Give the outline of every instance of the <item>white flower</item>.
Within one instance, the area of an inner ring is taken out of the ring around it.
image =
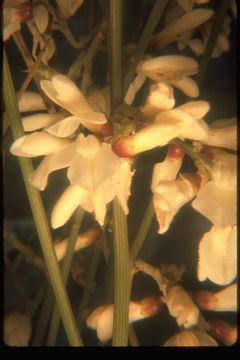
[[[210,336],[204,332],[201,332],[197,330],[183,330],[178,333],[170,338],[165,342],[163,346],[171,347],[174,346],[190,347],[195,346],[218,346],[218,345],[214,339]]]
[[[5,1],[4,3],[3,10],[3,41],[7,41],[11,36],[14,32],[20,31],[21,27],[21,23],[26,21],[32,18],[32,12],[30,4],[23,0],[22,3],[18,3],[16,7],[13,7]]]
[[[177,323],[180,327],[182,325],[186,328],[192,327],[197,324],[199,315],[199,310],[183,287],[177,284],[177,285],[168,286],[165,293],[164,300],[167,305],[170,315],[176,318]]]
[[[34,5],[33,10],[33,18],[37,28],[40,33],[43,34],[47,28],[49,21],[49,15],[47,7],[43,4],[42,3],[38,3]]]
[[[97,331],[97,335],[100,341],[105,342],[112,338],[113,330],[113,305],[104,305],[95,309],[88,317],[86,321],[88,327]],[[161,309],[161,305],[160,301],[158,297],[147,297],[140,302],[136,302],[130,301],[129,306],[129,324],[133,323],[132,322],[146,318],[155,314]]]
[[[58,4],[59,13],[60,17],[64,19],[67,19],[75,14],[77,10],[81,7],[84,1],[85,0],[67,0],[69,1],[63,0],[56,0],[57,6]]]
[[[163,146],[169,143],[173,138],[177,137],[200,141],[205,138],[207,138],[209,133],[208,126],[202,118],[205,115],[209,108],[208,102],[202,101],[193,101],[168,111],[161,112],[156,116],[154,124],[147,126],[135,134],[117,139],[113,144],[113,149],[119,156],[126,157],[130,157],[142,152],[149,150],[157,146]]]
[[[238,284],[234,283],[217,292],[204,291],[204,290],[199,291],[195,294],[194,299],[195,303],[199,306],[200,309],[219,312],[223,312],[227,311],[236,312],[237,310],[237,285]]]
[[[229,226],[224,228],[220,228],[213,226],[210,231],[206,233],[200,241],[199,246],[198,255],[199,253],[198,266],[198,280],[203,281],[207,279],[207,278],[217,284],[222,285],[226,285],[233,281],[237,274],[237,241],[236,226]]]
[[[212,179],[203,185],[192,204],[193,208],[209,219],[214,225],[221,227],[225,227],[233,225],[236,223],[236,172],[236,156],[219,150],[215,152],[215,155],[213,161],[213,165],[211,169],[211,173]]]
[[[94,136],[90,135],[86,137],[80,135],[72,146],[71,155],[69,152],[69,167],[67,175],[72,184],[67,188],[58,201],[53,210],[51,222],[54,228],[61,226],[67,221],[77,207],[80,206],[88,212],[94,212],[97,221],[103,226],[106,211],[106,204],[113,200],[116,195],[125,213],[128,213],[127,199],[129,198],[131,180],[133,173],[130,169],[130,165],[126,161],[122,160],[112,152],[110,144],[100,143]],[[48,160],[45,159],[45,163],[38,173],[34,175],[34,180],[40,183],[45,182],[46,175],[50,170]],[[58,158],[58,154],[54,160],[50,159],[53,168],[57,162],[63,161],[64,154]],[[67,153],[70,150],[66,148]],[[44,180],[39,181],[39,178]]]
[[[164,82],[173,85],[183,91],[187,96],[197,97],[199,94],[199,90],[197,85],[195,81],[188,76],[193,75],[198,72],[198,63],[194,60],[188,57],[175,55],[168,55],[166,56],[162,56],[142,61],[138,67],[138,72],[144,75],[157,82]]]
[[[46,110],[46,107],[41,96],[37,93],[32,91],[25,91],[22,95],[18,103],[20,113],[21,112],[26,112],[42,110]]]
[[[29,317],[28,317],[22,313],[16,310],[13,310],[5,315],[4,318],[4,339],[5,343],[9,346],[16,346],[20,347],[24,346],[28,346],[31,335],[32,329],[31,321],[30,321]]]
[[[103,113],[95,112],[77,86],[65,75],[57,74],[52,77],[51,80],[41,80],[40,84],[42,89],[45,93],[52,101],[72,114],[74,116],[68,116],[67,118],[60,121],[55,125],[47,129],[50,133],[60,137],[65,137],[73,134],[76,129],[82,124],[91,131],[95,131],[95,127],[106,123],[107,120]]]

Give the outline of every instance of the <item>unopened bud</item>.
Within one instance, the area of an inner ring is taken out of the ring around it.
[[[112,145],[112,149],[118,156],[126,158],[128,157],[132,157],[134,155],[133,136],[125,136],[116,140]]]
[[[194,301],[200,309],[205,310],[213,310],[217,307],[218,301],[218,300],[213,292],[203,290],[201,291],[196,292],[193,297]]]
[[[45,5],[38,3],[33,9],[33,15],[36,26],[39,31],[39,32],[43,34],[46,30],[49,22],[49,16],[48,11]]]
[[[13,14],[13,18],[21,22],[25,22],[31,19],[32,19],[33,15],[32,9],[31,5],[27,2],[21,4],[16,7],[14,12]]]
[[[141,311],[144,316],[152,316],[158,313],[162,308],[163,304],[161,300],[160,296],[155,296],[154,295],[146,297],[140,301],[141,306],[142,304],[142,309]]]
[[[185,154],[185,152],[179,147],[177,145],[171,144],[168,149],[167,156],[168,160],[172,161],[173,160],[182,160]]]
[[[223,321],[218,320],[214,320],[209,322],[209,326],[208,331],[212,337],[228,346],[230,346],[234,344],[237,340],[237,329],[236,325],[231,325]]]

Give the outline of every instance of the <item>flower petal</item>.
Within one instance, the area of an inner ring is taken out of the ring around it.
[[[119,202],[126,216],[129,212],[128,205],[128,199],[130,195],[130,191],[131,183],[134,172],[135,171],[131,171],[131,167],[127,161],[123,161],[121,164],[120,168],[116,174],[114,174],[113,181],[114,184],[116,184],[115,195],[116,193]]]
[[[206,217],[215,225],[222,227],[230,226],[236,224],[236,191],[232,190],[223,189],[219,187],[212,181],[210,181],[200,190],[196,198],[192,203],[192,207]]]
[[[202,346],[218,346],[217,342],[210,336],[204,332],[202,332],[195,330],[181,330],[179,333],[173,336],[166,341],[163,346],[171,347],[176,346],[183,347]]]
[[[218,147],[220,147],[237,151],[237,129],[236,118],[231,118],[233,119],[224,119],[218,120],[212,123],[209,128],[209,136],[201,141],[203,142],[201,143],[208,145]]]
[[[112,338],[113,330],[113,305],[109,305],[103,310],[99,317],[97,325],[97,335],[100,341],[105,342],[111,339]]]
[[[191,58],[185,56],[173,55],[165,55],[167,56],[162,56],[142,61],[138,67],[138,72],[150,78],[155,81],[161,82],[162,81],[169,81],[174,80],[183,76],[196,74],[198,71],[198,63]]]
[[[186,103],[176,108],[186,112],[191,115],[196,119],[200,119],[204,117],[209,110],[210,108],[210,106],[208,102],[199,100],[200,101],[191,101]]]
[[[30,174],[29,181],[33,186],[42,191],[46,188],[48,181],[48,177],[51,172],[64,168],[70,165],[74,156],[75,151],[76,151],[75,147],[75,143],[74,143],[65,147],[61,150],[55,153],[46,156],[31,175]]]
[[[11,21],[6,25],[8,26],[4,26],[3,31],[3,40],[4,42],[8,40],[11,36],[14,33],[21,30],[21,25],[19,21],[11,19]]]
[[[67,137],[73,134],[78,128],[81,122],[79,118],[80,117],[73,116],[69,116],[59,121],[53,125],[47,128],[46,131],[53,135],[61,138],[62,137]]]
[[[167,158],[164,158],[166,159],[162,162],[155,164],[153,168],[152,181],[151,188],[153,192],[157,189],[156,188],[160,181],[171,181],[175,180],[178,173],[180,169],[182,164],[182,160],[176,160],[172,161]]]
[[[51,222],[52,226],[54,229],[59,227],[65,224],[71,216],[76,209],[80,206],[83,199],[86,201],[86,197],[88,196],[88,192],[82,188],[78,186],[74,185],[70,185],[63,193],[56,203],[52,212],[51,218]]]
[[[205,47],[203,43],[200,39],[193,39],[189,41],[188,44],[187,44],[189,48],[193,51],[196,56],[199,56],[203,54],[205,50]]]
[[[23,127],[25,132],[34,131],[49,126],[54,123],[58,120],[60,115],[56,113],[54,114],[46,114],[38,113],[40,114],[29,115],[31,116],[22,117],[22,121]]]
[[[146,77],[141,74],[138,74],[135,78],[133,82],[130,85],[124,98],[125,103],[129,105],[131,105],[133,102],[135,98],[136,94],[137,93],[144,83],[146,79]]]
[[[109,88],[107,87],[102,89],[96,88],[94,88],[90,93],[87,99],[88,102],[93,109],[94,111],[106,114],[108,113],[109,106],[108,102],[108,94]]]
[[[30,135],[23,136],[15,141],[12,145],[10,149],[11,153],[18,156],[28,157],[32,157],[44,155],[47,155],[53,152],[60,150],[71,142],[70,140],[66,139],[59,139],[51,135],[44,132],[35,132]]]
[[[173,85],[190,97],[198,97],[199,95],[199,89],[197,83],[191,78],[187,76],[185,76],[180,79],[174,80],[169,81],[169,83]]]
[[[100,149],[100,143],[98,139],[95,136],[91,135],[85,136],[82,134],[81,133],[77,139],[77,151],[84,157],[88,159],[93,159],[99,151]]]
[[[25,91],[22,95],[18,103],[20,113],[21,112],[25,112],[34,111],[44,110],[47,108],[46,107],[41,96],[38,93],[30,91]]]
[[[237,241],[236,226],[229,226],[224,228],[220,228],[213,226],[211,230],[204,235],[199,244],[198,278],[200,282],[208,278],[213,282],[219,285],[223,286],[228,284],[233,281],[237,274]]]
[[[102,188],[101,185],[98,189],[92,192],[91,193],[91,197],[93,205],[94,210],[95,218],[101,226],[103,226],[106,213],[106,202],[104,197],[104,193]]]

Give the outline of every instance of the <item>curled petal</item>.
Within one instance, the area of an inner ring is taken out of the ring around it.
[[[163,346],[171,347],[174,346],[190,347],[195,346],[218,346],[218,345],[214,339],[210,336],[204,332],[202,332],[195,330],[182,330],[182,331],[168,339],[164,344]]]
[[[191,115],[196,119],[200,119],[204,117],[209,110],[210,108],[210,106],[208,102],[199,100],[200,101],[191,101],[184,104],[176,108],[186,112]]]
[[[57,121],[61,115],[56,113],[54,114],[46,114],[38,113],[40,114],[29,115],[31,116],[22,117],[22,122],[24,130],[24,131],[28,132],[29,131],[33,131],[50,126],[51,125]]]
[[[133,82],[130,85],[124,99],[125,103],[126,103],[129,105],[131,105],[133,102],[135,98],[136,94],[140,88],[141,88],[144,83],[146,79],[146,77],[141,74],[138,74],[135,78]]]
[[[183,76],[196,74],[198,71],[198,63],[194,60],[188,57],[176,55],[168,55],[166,56],[162,56],[142,61],[138,67],[138,72],[141,73],[155,81],[161,82],[162,81],[168,81],[175,80],[178,78]]]
[[[237,274],[237,241],[236,226],[229,226],[225,228],[218,228],[214,226],[210,231],[206,233],[200,241],[198,255],[199,253],[198,268],[198,279],[201,281],[205,280],[208,278],[215,283],[219,285],[226,285],[233,281]]]
[[[46,107],[41,96],[38,93],[30,91],[25,91],[22,95],[18,103],[20,113],[21,112],[26,112],[33,111],[44,110],[47,108]]]
[[[53,209],[51,217],[51,222],[52,226],[54,229],[59,227],[65,224],[71,216],[76,209],[81,205],[82,201],[87,201],[86,199],[88,196],[88,192],[82,188],[78,186],[74,185],[70,185],[64,192],[58,200]]]
[[[169,83],[173,85],[190,97],[198,97],[199,95],[199,89],[197,84],[193,79],[188,76],[184,76],[180,79],[178,79],[169,81]]]
[[[153,168],[153,171],[151,188],[153,192],[157,189],[156,188],[160,181],[171,181],[175,180],[178,173],[180,169],[182,164],[182,160],[181,159],[177,160],[171,160],[167,157],[163,162],[155,164]]]
[[[172,87],[162,82],[163,83],[157,83],[156,86],[153,86],[147,99],[145,104],[141,109],[141,110],[147,117],[151,119],[151,118],[154,119],[155,117],[159,112],[169,110],[173,108],[175,104],[175,100],[173,95],[173,91]]]
[[[174,285],[167,288],[166,294],[164,300],[167,304],[170,315],[176,318],[176,320],[179,326],[183,325],[184,327],[188,328],[198,323],[199,311],[195,304],[192,301],[190,297],[186,291],[179,285]]]
[[[40,190],[44,190],[47,185],[48,179],[49,174],[54,171],[64,168],[70,165],[72,161],[75,151],[75,145],[74,143],[65,147],[61,150],[55,153],[46,156],[32,174],[31,174],[29,178],[29,182],[35,187]]]
[[[46,155],[60,150],[70,143],[70,140],[64,139],[59,139],[56,137],[44,132],[35,132],[30,135],[23,136],[15,141],[12,145],[10,149],[11,153],[18,156],[29,157],[33,157],[37,156]]]
[[[123,161],[119,170],[114,176],[114,181],[115,181],[117,185],[116,190],[116,194],[119,202],[126,216],[127,214],[128,216],[129,211],[127,202],[130,194],[130,190],[132,178],[134,173],[131,169],[130,165],[127,161]]]

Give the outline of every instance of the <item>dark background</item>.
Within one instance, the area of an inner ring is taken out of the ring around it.
[[[173,263],[186,265],[186,271],[183,277],[183,286],[190,291],[201,288],[215,290],[221,288],[210,282],[198,283],[196,277],[198,241],[207,230],[211,228],[211,223],[193,209],[189,203],[181,209],[175,218],[168,232],[163,235],[157,235],[158,223],[154,220],[138,257],[156,266]],[[211,107],[206,117],[206,122],[210,123],[221,118],[228,118],[236,116],[236,28],[235,21],[232,17],[230,40],[231,44],[230,51],[222,54],[219,58],[211,60],[200,91],[200,99],[208,101]],[[2,145],[5,150],[4,165],[4,220],[7,228],[15,231],[22,241],[29,244],[37,251],[41,251],[38,242],[17,158],[10,154],[9,148],[13,140],[9,131]],[[135,174],[132,185],[132,194],[129,201],[130,211],[128,218],[130,242],[134,239],[149,200],[152,168],[155,163],[163,160],[166,152],[166,148],[152,150],[138,156]],[[170,317],[165,307],[158,315],[136,323],[134,326],[141,345],[160,345],[170,336],[177,332],[177,328],[174,318]],[[125,43],[131,42],[135,43],[152,7],[153,1],[133,0],[126,1],[124,35]],[[61,72],[65,73],[79,51],[71,47],[63,36],[58,32],[53,32],[57,47],[57,53],[49,64]],[[48,218],[56,201],[67,185],[65,174],[66,170],[61,170],[50,176],[48,187],[42,194]],[[25,76],[23,72],[26,67],[13,40],[11,39],[5,44],[16,91],[20,88]],[[18,274],[29,296],[33,297],[40,284],[44,280],[42,274],[24,261],[19,269]],[[139,300],[146,295],[159,293],[157,286],[152,279],[144,275],[138,274],[133,282],[132,299]],[[69,25],[76,37],[85,34],[88,27],[88,0],[76,15],[69,20]],[[108,69],[106,53],[101,52],[95,57],[93,73],[95,83],[104,87],[104,81]],[[101,261],[97,274],[97,287],[89,305],[93,307],[104,303],[105,279],[103,261]],[[10,309],[14,307],[24,308],[24,302],[17,294],[16,289],[7,287],[5,291],[5,309]],[[73,305],[77,309],[82,290],[81,286],[75,283],[70,278],[68,287]],[[189,49],[180,53],[174,43],[152,55],[177,54],[186,55],[194,58],[194,54]],[[83,340],[88,345],[96,345],[96,335],[92,330],[87,329],[83,330]],[[216,317],[233,321],[234,317],[229,314],[223,314],[205,313],[206,318]],[[53,236],[67,236],[69,225],[53,231]],[[90,214],[84,218],[83,230],[94,223]],[[94,21],[98,21],[101,14],[100,8],[94,2]],[[191,171],[193,167],[192,161],[187,158],[184,162],[184,171]],[[57,345],[66,345],[67,341],[62,330]],[[23,25],[23,35],[31,44],[31,39],[25,25]],[[91,247],[83,252],[88,260],[91,256]],[[176,97],[184,102],[186,101],[178,91],[174,90]],[[16,257],[16,252],[9,247],[9,252],[12,259]],[[39,159],[34,159],[34,164],[38,163]],[[29,89],[35,90],[32,83]],[[141,15],[142,23],[137,20]]]

